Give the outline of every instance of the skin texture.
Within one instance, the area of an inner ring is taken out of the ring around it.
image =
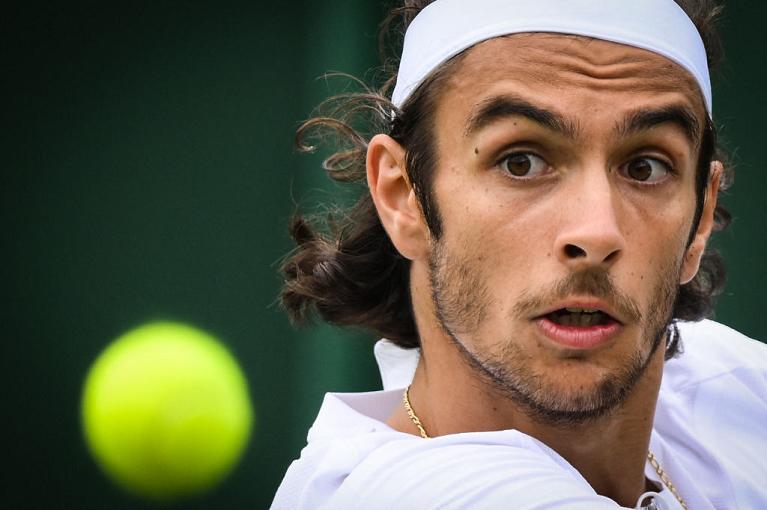
[[[630,126],[639,112],[681,110],[701,127],[706,113],[695,81],[681,68],[657,54],[626,46],[580,37],[544,34],[523,34],[490,40],[473,47],[463,55],[439,100],[434,124],[438,160],[433,189],[443,228],[439,240],[431,236],[406,175],[404,149],[385,134],[372,138],[368,152],[368,185],[384,226],[400,253],[412,261],[411,295],[423,353],[410,393],[413,406],[430,435],[515,428],[548,444],[578,469],[597,492],[630,507],[647,487],[643,470],[663,368],[664,332],[679,284],[693,279],[712,227],[721,164],[713,163],[702,218],[694,232],[695,178],[699,142],[695,128],[673,119]],[[585,347],[564,346],[547,335],[542,315],[565,306],[598,307],[619,320],[619,326],[602,341]],[[388,423],[403,432],[418,433],[403,410],[398,409]],[[518,113],[520,103],[552,114],[555,121]]]

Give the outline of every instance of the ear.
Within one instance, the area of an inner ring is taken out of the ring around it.
[[[702,256],[705,250],[706,245],[714,226],[714,214],[716,207],[719,187],[724,165],[719,161],[712,161],[710,168],[709,182],[704,194],[704,203],[699,225],[692,241],[687,249],[683,263],[680,278],[680,284],[685,284],[692,280],[698,272]]]
[[[428,252],[428,230],[416,197],[408,179],[406,169],[406,152],[402,146],[388,135],[379,134],[373,137],[368,144],[366,164],[368,187],[382,224],[399,253],[410,260],[422,259]]]

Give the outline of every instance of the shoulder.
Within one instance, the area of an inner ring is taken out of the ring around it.
[[[512,430],[495,432],[457,434],[426,440],[415,437],[409,437],[390,442],[376,449],[354,468],[335,494],[328,508],[357,508],[359,501],[366,501],[365,507],[372,510],[397,508],[404,509],[491,509],[508,507],[511,503],[515,509],[584,509],[595,510],[616,508],[615,503],[596,494],[581,475],[552,450],[530,437]]]
[[[767,356],[767,352],[765,344],[750,337],[728,326],[712,320],[705,319],[697,322],[677,322],[683,341],[693,341],[696,349],[709,350],[725,353],[729,356],[741,356],[745,354],[755,354],[762,357]]]
[[[767,442],[764,435],[764,425],[767,421],[767,346],[714,321],[704,321],[697,323],[684,323],[679,326],[684,351],[677,357],[668,361],[665,368],[655,421],[655,430],[667,443],[674,456],[697,480],[703,492],[727,494],[724,499],[739,508],[754,508],[753,501],[764,502],[764,481],[767,471],[764,461],[767,456]]]
[[[677,391],[702,383],[707,380],[718,378],[738,379],[745,383],[755,378],[763,382],[767,369],[767,345],[766,345],[722,324],[709,320],[704,320],[699,322],[682,322],[678,323],[682,344],[682,352],[678,357],[668,361],[664,375],[664,386]]]
[[[386,415],[398,401],[398,391],[381,391],[367,393],[351,394],[327,393],[318,415],[308,434],[308,444],[302,451],[300,457],[290,465],[273,501],[272,510],[314,509],[322,507],[360,462],[379,446],[397,438],[400,434],[388,427],[384,421]]]
[[[458,434],[426,440],[389,429],[381,417],[388,414],[391,405],[399,405],[400,390],[362,394],[328,395],[309,435],[309,443],[299,458],[291,465],[275,498],[272,509],[381,509],[453,509],[466,508],[479,509],[505,507],[512,501],[517,509],[616,509],[615,503],[597,495],[580,475],[554,451],[532,438],[516,431]]]
[[[690,430],[696,427],[706,428],[721,436],[727,419],[722,415],[727,414],[743,425],[750,416],[755,420],[767,417],[767,346],[719,323],[707,320],[696,323],[681,323],[679,327],[683,350],[677,357],[666,362],[659,400],[659,410],[662,416],[676,415],[675,422],[685,423],[685,429]]]

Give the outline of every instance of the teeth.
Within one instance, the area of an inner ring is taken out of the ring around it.
[[[557,316],[554,320],[561,325],[576,327],[589,327],[598,325],[602,322],[603,316],[599,313],[590,313],[573,312],[565,314]]]
[[[588,308],[584,308],[566,307],[565,310],[571,313],[596,313],[600,311],[597,309]]]

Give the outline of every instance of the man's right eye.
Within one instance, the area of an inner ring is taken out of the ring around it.
[[[519,178],[530,178],[535,177],[545,172],[548,168],[548,164],[540,157],[532,153],[526,152],[515,152],[504,157],[499,163],[501,169],[509,173],[512,177]]]

